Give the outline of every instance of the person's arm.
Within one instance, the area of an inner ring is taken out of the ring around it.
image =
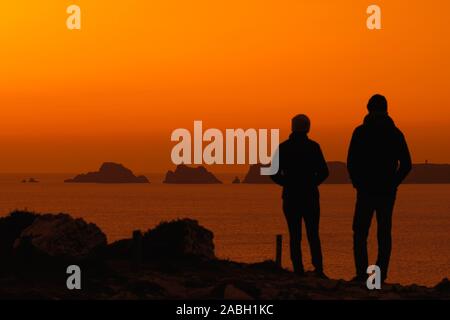
[[[356,129],[353,133],[348,151],[347,160],[347,169],[352,183],[355,188],[357,187],[358,183],[357,163],[357,154],[359,153],[358,140],[358,135]]]
[[[282,166],[283,164],[280,151],[280,145],[276,150],[274,155],[273,158],[274,159],[278,158],[278,170],[276,174],[270,176],[271,179],[277,184],[281,186],[284,186],[285,184],[285,177],[282,169],[283,167]],[[277,160],[272,160],[272,162],[275,161]]]
[[[328,177],[329,176],[329,172],[327,164],[321,149],[319,145],[318,147],[318,155],[317,164],[318,164],[317,168],[316,177],[316,181],[317,185],[319,185],[323,183]]]
[[[400,142],[399,149],[400,147],[399,158],[399,167],[396,173],[395,182],[397,187],[398,186],[399,186],[410,172],[412,168],[412,162],[411,157],[408,146],[403,134],[401,132],[400,134]]]

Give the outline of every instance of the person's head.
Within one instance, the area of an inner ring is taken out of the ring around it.
[[[377,95],[372,96],[369,101],[367,107],[368,110],[370,114],[387,114],[388,105],[387,101],[385,97],[379,94],[375,94]]]
[[[310,130],[310,122],[309,118],[305,115],[303,114],[299,114],[292,118],[292,122],[291,129],[292,127],[292,132],[304,133],[308,133]]]

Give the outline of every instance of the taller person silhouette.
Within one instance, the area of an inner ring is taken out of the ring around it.
[[[354,255],[356,271],[355,281],[364,281],[368,278],[366,273],[368,265],[367,240],[373,214],[376,212],[378,249],[377,265],[381,271],[381,279],[384,283],[387,277],[392,245],[391,237],[392,217],[398,187],[409,173],[412,167],[410,154],[403,133],[395,126],[394,121],[388,116],[388,106],[386,98],[380,95],[374,95],[369,101],[367,106],[369,113],[365,118],[363,124],[355,129],[353,134],[348,152],[347,166],[353,185],[357,191],[357,196],[353,224]]]
[[[277,174],[271,176],[272,180],[283,187],[282,197],[283,201],[283,210],[287,221],[290,238],[290,251],[294,272],[300,275],[304,275],[304,268],[302,260],[301,244],[302,232],[302,220],[304,220],[311,252],[312,262],[317,276],[324,278],[322,255],[319,233],[320,208],[318,187],[328,176],[329,172],[319,144],[309,139],[307,134],[310,130],[310,119],[304,115],[297,115],[292,120],[292,132],[288,140],[280,144],[278,151],[279,161],[279,169]]]

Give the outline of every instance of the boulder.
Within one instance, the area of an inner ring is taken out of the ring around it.
[[[176,259],[189,257],[193,257],[205,259],[215,259],[213,237],[213,233],[207,229],[199,225],[196,220],[188,219],[182,219],[169,222],[164,222],[160,224],[155,228],[148,231],[144,234],[143,239],[144,257],[149,258],[163,258]]]
[[[101,249],[105,247],[107,243],[105,234],[94,224],[85,222],[83,219],[75,219],[66,214],[60,214],[56,215],[46,214],[37,217],[30,226],[23,230],[14,243],[14,251],[23,256],[31,256],[35,255],[47,258],[56,258],[79,261],[91,257]]]
[[[149,180],[144,176],[138,176],[134,175],[132,171],[121,164],[110,162],[104,162],[100,168],[98,172],[91,172],[84,174],[78,175],[72,179],[68,179],[63,182],[70,183],[149,183]]]

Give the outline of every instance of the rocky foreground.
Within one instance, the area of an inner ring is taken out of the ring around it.
[[[220,260],[215,257],[212,232],[200,226],[196,221],[187,219],[164,223],[144,233],[135,232],[132,239],[124,239],[108,245],[104,234],[97,226],[64,214],[54,215],[39,215],[27,212],[14,212],[0,221],[0,299],[234,299],[424,299],[450,299],[450,282],[446,278],[432,288],[415,285],[403,286],[396,284],[385,284],[381,290],[369,291],[364,285],[341,280],[326,280],[317,278],[311,274],[301,277],[278,267],[271,261],[249,264]],[[66,286],[66,269],[69,264],[78,264],[82,271],[82,290],[68,290]]]

